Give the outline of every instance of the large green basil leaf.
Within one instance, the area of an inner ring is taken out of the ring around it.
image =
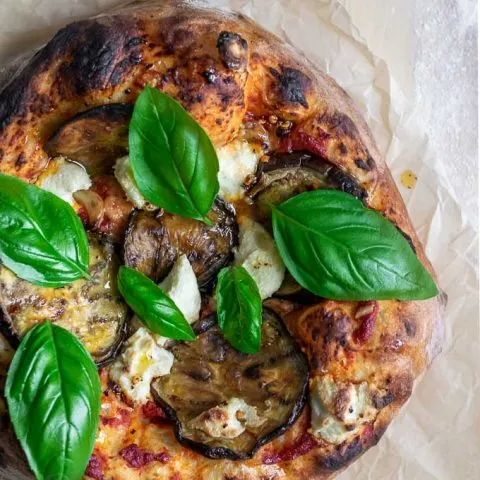
[[[84,228],[78,216],[69,204],[51,193],[29,184],[15,177],[0,174],[0,261],[21,278],[37,285],[48,287],[61,287],[82,277],[89,278],[88,271],[89,256],[88,241]]]
[[[357,199],[345,193],[332,190],[318,190],[301,194],[290,199],[279,206],[272,206],[272,216],[274,237],[282,259],[290,272],[300,285],[319,296],[339,300],[373,300],[392,299],[409,300],[430,298],[439,292],[430,275],[418,259],[407,242],[394,225],[377,212],[363,206]]]
[[[119,290],[127,303],[137,315],[142,322],[153,332],[163,336],[177,340],[192,340],[196,338],[192,328],[176,305],[167,295],[163,290],[147,277],[134,269],[128,267],[122,266],[119,271],[117,281]]]
[[[10,417],[17,436],[33,471],[39,480],[76,480],[82,477],[93,449],[99,420],[101,391],[99,376],[95,365],[88,353],[76,337],[61,327],[45,322],[34,327],[25,336],[16,352],[8,373],[5,391]]]
[[[262,311],[262,303],[259,291],[255,281],[243,267],[233,266],[221,270],[219,274],[216,289],[217,311],[218,323],[225,337],[233,347],[244,353],[255,353],[259,351],[261,343]]]
[[[219,168],[218,159],[214,148],[208,136],[198,123],[172,98],[156,89],[147,86],[136,101],[129,129],[129,143],[130,159],[135,180],[140,190],[147,200],[156,205],[164,208],[169,212],[211,223],[206,217],[219,190],[218,175]]]

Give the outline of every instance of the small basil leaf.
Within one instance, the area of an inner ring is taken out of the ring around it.
[[[272,216],[274,237],[282,259],[290,272],[300,285],[319,296],[339,300],[370,300],[394,299],[409,300],[430,298],[439,292],[430,275],[418,259],[405,239],[392,224],[376,211],[364,207],[357,199],[345,193],[332,190],[318,190],[301,194],[290,199],[279,206],[272,206]]]
[[[94,362],[77,338],[61,327],[45,322],[34,327],[25,336],[16,352],[8,373],[5,390],[10,416],[17,436],[33,471],[38,479],[74,480],[81,479],[93,449],[99,420],[101,391],[99,376]]]
[[[218,323],[225,337],[233,347],[244,353],[255,353],[259,351],[261,343],[262,311],[262,302],[258,288],[254,280],[244,268],[239,266],[225,268],[220,271],[216,288],[217,311]]]
[[[119,271],[117,281],[118,287],[127,304],[129,305],[143,323],[153,332],[172,339],[179,340],[192,340],[196,338],[192,328],[174,302],[164,293],[162,289],[147,277],[134,269],[122,266]]]
[[[156,89],[147,86],[136,101],[129,129],[129,143],[130,159],[135,180],[141,193],[152,203],[172,213],[211,223],[206,217],[219,190],[218,175],[219,168],[218,159],[214,148],[208,136],[198,123],[172,98]]]
[[[78,216],[69,204],[51,193],[29,184],[15,177],[0,174],[0,259],[3,264],[21,278],[39,286],[52,287],[61,287],[82,277],[89,278],[88,271],[89,253],[87,236]]]

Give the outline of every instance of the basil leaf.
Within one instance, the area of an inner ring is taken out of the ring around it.
[[[117,281],[119,290],[127,303],[137,315],[142,322],[153,332],[172,339],[179,340],[195,340],[195,335],[192,328],[174,302],[164,293],[162,289],[147,277],[141,273],[131,268],[121,266],[118,274]]]
[[[218,323],[225,337],[233,347],[244,353],[255,353],[259,351],[261,343],[262,309],[262,302],[257,285],[245,268],[237,266],[222,269],[219,274],[216,289],[217,311]]]
[[[136,101],[129,129],[129,143],[130,159],[135,180],[139,189],[146,199],[172,213],[211,223],[206,217],[219,190],[218,175],[219,168],[218,159],[214,148],[208,136],[198,123],[172,98],[156,89],[147,86]]]
[[[89,278],[88,272],[89,254],[87,235],[78,216],[69,204],[51,193],[29,184],[15,177],[0,174],[0,259],[3,264],[21,278],[39,286],[52,287],[61,287],[82,277]]]
[[[319,296],[339,300],[366,300],[399,299],[404,300],[425,299],[436,295],[438,291],[433,279],[415,255],[408,243],[395,226],[377,212],[364,207],[357,199],[345,193],[332,190],[319,190],[301,194],[288,200],[279,206],[272,206],[272,216],[274,237],[282,259],[290,272],[300,285]]]
[[[99,420],[101,391],[99,376],[94,362],[77,338],[66,330],[50,323],[46,322],[33,327],[25,336],[16,352],[8,373],[5,391],[9,412],[16,434],[25,453],[31,468],[38,479],[74,480],[82,477],[93,449]]]

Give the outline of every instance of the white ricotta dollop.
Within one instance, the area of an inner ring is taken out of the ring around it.
[[[129,201],[137,208],[141,209],[146,206],[147,202],[140,191],[135,181],[130,163],[129,156],[124,156],[117,160],[114,166],[114,173],[115,177],[123,189]]]
[[[181,255],[175,262],[169,274],[159,285],[162,289],[174,302],[183,314],[189,323],[192,323],[199,319],[199,315],[201,306],[201,297],[196,276],[190,263],[186,255]]]
[[[312,382],[310,399],[312,415],[312,434],[332,444],[340,444],[348,438],[357,434],[362,424],[372,421],[377,410],[371,405],[368,384],[364,382],[357,384],[350,383],[335,383],[329,374],[321,377],[316,377]]]
[[[161,347],[157,342],[154,336],[144,327],[140,327],[128,340],[124,351],[111,366],[109,371],[109,375],[112,380],[120,386],[127,397],[136,402],[146,402],[150,397],[150,385],[153,378],[169,374],[172,367],[174,358],[172,353]]]
[[[70,204],[74,203],[73,193],[79,190],[85,190],[91,188],[92,182],[87,172],[81,165],[68,161],[63,157],[59,156],[51,160],[44,174],[38,179],[37,184],[39,187],[54,194]]]
[[[235,264],[243,266],[253,278],[257,284],[262,299],[268,298],[276,291],[280,288],[285,274],[285,267],[279,254],[273,239],[267,231],[258,223],[246,217],[239,220],[239,246],[235,253]]]
[[[244,192],[243,185],[248,175],[253,174],[256,170],[259,159],[262,153],[260,148],[251,146],[247,141],[238,140],[221,147],[216,150],[219,162],[219,171],[218,178],[220,187],[219,194],[227,200],[242,196]]]
[[[230,439],[235,438],[242,434],[247,428],[255,428],[261,425],[264,421],[258,415],[255,407],[248,405],[243,399],[237,398],[231,398],[227,403],[216,406],[208,410],[203,412],[190,422],[190,426],[204,432],[209,436],[215,438],[225,438]]]

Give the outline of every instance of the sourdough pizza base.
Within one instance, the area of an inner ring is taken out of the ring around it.
[[[368,192],[367,205],[383,214],[410,238],[418,256],[429,271],[433,271],[416,236],[399,193],[365,123],[344,91],[331,79],[293,49],[242,15],[201,9],[176,2],[137,2],[93,19],[74,23],[61,30],[0,93],[0,171],[33,182],[47,165],[49,158],[44,149],[45,142],[61,124],[78,112],[107,103],[133,102],[146,84],[155,86],[177,99],[206,130],[217,148],[243,135],[245,122],[274,116],[293,122],[294,128],[320,142],[322,156],[348,173]],[[379,399],[377,412],[372,422],[363,425],[354,437],[337,445],[318,440],[318,445],[311,445],[309,407],[305,408],[300,418],[285,434],[262,448],[249,461],[210,460],[180,445],[173,434],[173,430],[153,404],[135,407],[129,406],[108,382],[106,369],[101,372],[104,391],[100,427],[93,458],[88,473],[95,479],[238,479],[329,479],[378,441],[392,419],[411,394],[414,381],[426,368],[437,351],[437,334],[442,306],[440,298],[419,302],[381,301],[373,336],[362,346],[353,346],[349,340],[355,325],[356,302],[325,302],[293,311],[282,301],[270,300],[268,305],[279,313],[309,359],[312,380],[328,374],[343,384],[361,377],[387,394]],[[0,478],[27,478],[25,471],[14,470],[19,447],[5,444],[6,467],[0,466]],[[221,32],[229,32],[220,41]]]

